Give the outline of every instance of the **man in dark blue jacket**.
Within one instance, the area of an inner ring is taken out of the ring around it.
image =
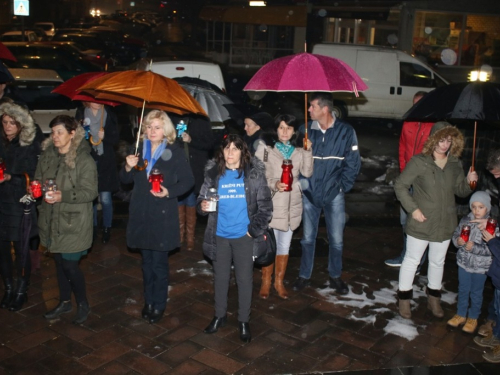
[[[348,286],[341,280],[342,266],[343,236],[345,221],[345,207],[344,194],[351,189],[360,170],[361,163],[356,134],[351,125],[344,121],[334,118],[332,114],[333,104],[331,94],[323,93],[317,93],[312,95],[309,109],[310,117],[313,121],[308,132],[308,138],[312,143],[314,163],[314,170],[313,175],[302,183],[304,191],[303,198],[303,224],[302,255],[299,276],[293,286],[293,290],[300,290],[309,285],[314,262],[315,245],[321,212],[324,211],[329,243],[329,255],[328,266],[330,286],[340,294],[348,294]]]

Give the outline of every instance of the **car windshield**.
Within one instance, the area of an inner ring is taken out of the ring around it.
[[[50,24],[42,24],[39,23],[35,24],[35,26],[44,30],[44,31],[48,31],[52,30],[53,26]]]
[[[55,81],[54,82],[48,81],[23,81],[18,80],[13,83],[16,96],[27,105],[30,110],[66,109],[76,108],[76,102],[71,101],[69,98],[58,94],[51,93],[52,90],[61,84],[61,82]]]

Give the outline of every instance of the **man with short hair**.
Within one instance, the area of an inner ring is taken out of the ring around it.
[[[303,224],[302,255],[299,276],[293,285],[293,290],[301,290],[310,284],[310,280],[313,268],[316,240],[321,212],[324,211],[329,244],[329,252],[328,267],[330,286],[338,293],[343,295],[349,292],[347,285],[341,279],[342,268],[343,236],[345,224],[345,207],[344,194],[351,189],[360,170],[361,163],[356,134],[351,125],[344,121],[336,118],[332,115],[333,105],[331,94],[323,93],[317,93],[312,95],[309,109],[310,117],[313,121],[308,132],[308,138],[312,143],[314,166],[313,175],[302,184],[304,190],[303,199]]]

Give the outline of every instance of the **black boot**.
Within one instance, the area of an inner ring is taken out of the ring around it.
[[[12,278],[8,278],[3,280],[5,288],[5,293],[0,304],[0,308],[8,308],[10,305],[14,297],[14,291],[13,280]]]
[[[224,327],[226,325],[227,321],[227,316],[223,316],[225,317],[217,318],[219,317],[214,317],[210,324],[205,328],[204,333],[212,334],[213,333],[217,332],[220,327]]]
[[[103,228],[102,237],[102,243],[105,244],[110,241],[110,235],[111,228],[109,227],[105,227]]]
[[[61,315],[72,311],[72,305],[70,300],[66,301],[62,301],[52,310],[45,313],[44,316],[45,318],[50,320],[58,318]]]
[[[251,335],[248,322],[239,322],[240,340],[246,343],[249,343],[251,340]]]
[[[150,324],[154,324],[158,322],[162,317],[164,313],[165,310],[164,309],[160,310],[158,309],[154,309],[149,316],[149,322]]]
[[[148,304],[146,303],[143,308],[141,314],[143,319],[150,321],[149,320],[149,318],[153,311],[153,306],[152,304]]]
[[[81,324],[86,321],[90,312],[90,307],[87,301],[78,304],[77,312],[73,321],[74,324]]]
[[[28,280],[23,277],[22,277],[18,279],[17,283],[17,287],[15,292],[14,297],[9,307],[9,311],[17,311],[21,310],[25,302],[27,302],[28,296],[27,298],[27,294],[28,284],[29,284]]]

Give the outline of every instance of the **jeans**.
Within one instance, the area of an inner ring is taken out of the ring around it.
[[[324,211],[329,244],[329,249],[328,270],[330,277],[337,278],[341,276],[342,268],[343,235],[345,224],[345,208],[344,193],[340,192],[332,201],[322,207],[315,207],[304,194],[303,199],[303,238],[301,241],[302,249],[302,253],[299,277],[310,280],[313,268],[316,240],[321,212]]]
[[[429,249],[428,283],[429,289],[441,290],[445,258],[449,246],[450,240],[448,240],[441,242],[432,242],[418,239],[408,235],[407,238],[407,252],[400,269],[399,280],[399,291],[408,291],[412,289],[414,277],[418,266],[425,251],[428,245]]]
[[[152,304],[154,309],[165,310],[168,296],[169,274],[168,252],[142,249],[141,251],[142,257],[142,265],[144,289],[144,298],[146,304]]]
[[[277,248],[276,255],[288,255],[293,234],[293,232],[290,227],[289,227],[288,231],[282,231],[277,229],[273,229],[276,239]]]
[[[459,266],[459,285],[458,292],[457,313],[459,316],[466,317],[473,319],[478,319],[481,309],[483,298],[483,293],[485,282],[487,277],[486,274],[471,273]],[[469,305],[469,298],[470,300],[470,308]]]
[[[112,197],[112,193],[108,191],[99,192],[99,200],[101,204],[102,208],[103,227],[110,228],[112,227],[113,209]],[[97,214],[97,200],[94,204],[93,209],[94,209],[93,224],[95,227],[98,225]]]
[[[496,324],[494,328],[493,329],[493,334],[496,338],[500,340],[500,289],[495,288],[494,295],[494,302],[496,317]]]
[[[404,240],[403,244],[403,248],[399,258],[402,262],[405,256],[406,252],[406,248],[407,236],[405,232],[405,228],[408,214],[407,213],[403,208],[404,207],[400,207],[400,222],[403,228],[403,238]],[[424,263],[427,258],[428,250],[427,248],[423,255],[417,270],[419,272]]]
[[[221,318],[227,315],[228,294],[231,272],[231,264],[234,264],[234,269],[238,292],[238,322],[249,322],[252,298],[253,278],[253,247],[254,239],[245,234],[243,237],[230,239],[216,236],[216,260],[213,261],[214,279],[214,284],[215,316]]]
[[[194,207],[196,206],[197,198],[196,193],[195,195],[194,191],[191,191],[191,192],[187,194],[180,197],[179,198],[178,202],[178,206],[182,206],[184,205],[188,207]]]

